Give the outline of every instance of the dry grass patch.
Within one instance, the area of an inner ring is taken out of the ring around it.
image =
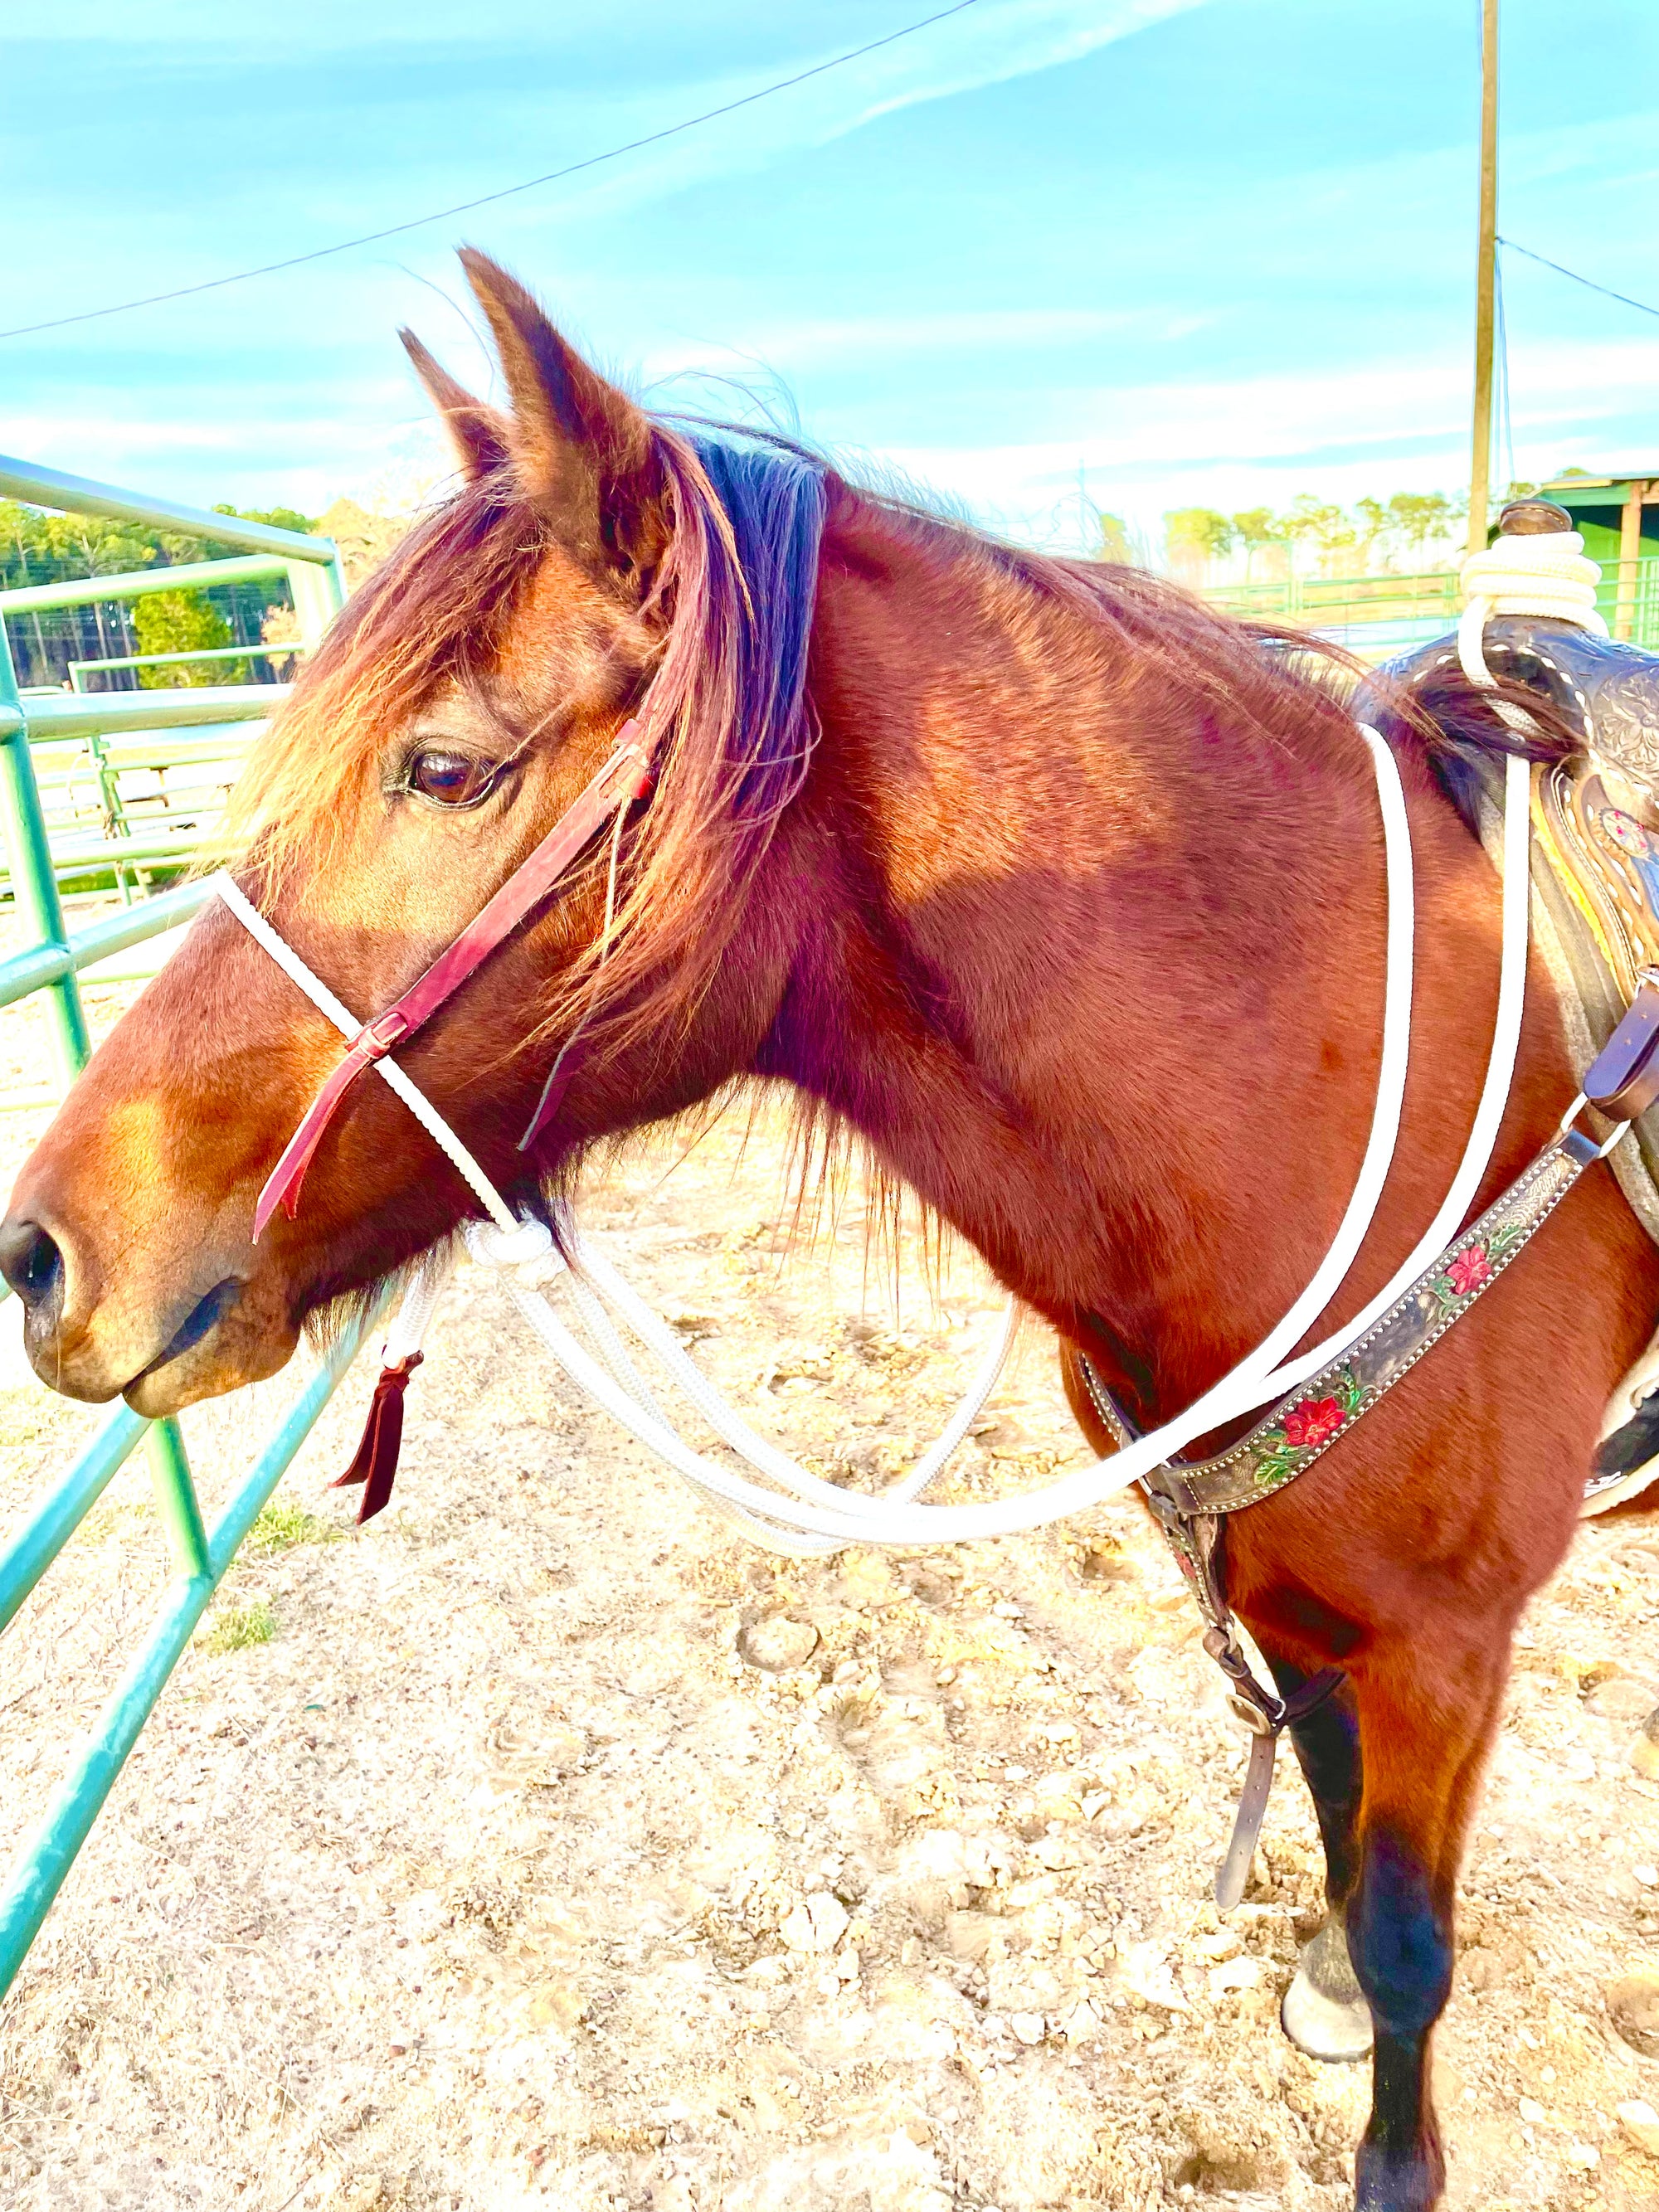
[[[210,1653],[222,1654],[270,1642],[276,1632],[276,1616],[268,1601],[258,1600],[246,1606],[228,1606],[219,1608],[202,1641],[202,1649]]]

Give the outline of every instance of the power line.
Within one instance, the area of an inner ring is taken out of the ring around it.
[[[597,155],[510,186],[359,236],[274,262],[171,290],[0,332],[0,341],[52,331],[204,293],[309,264],[453,217],[569,177],[660,143],[805,82],[899,41],[979,3],[977,0],[955,0],[955,3],[872,41],[740,97]]]
[[[1499,246],[1521,254],[1583,287],[1645,313],[1659,317],[1659,308],[1596,283],[1566,267],[1508,239],[1498,237],[1496,242]]]

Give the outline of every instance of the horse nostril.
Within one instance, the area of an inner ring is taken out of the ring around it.
[[[58,1247],[49,1233],[35,1223],[17,1219],[0,1225],[0,1275],[29,1310],[46,1301],[62,1284],[64,1262]]]

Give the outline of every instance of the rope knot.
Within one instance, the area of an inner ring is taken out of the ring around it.
[[[567,1263],[557,1251],[550,1228],[541,1220],[526,1215],[512,1231],[488,1221],[470,1221],[465,1224],[465,1237],[470,1254],[479,1263],[498,1270],[513,1268],[520,1272],[526,1283],[546,1279],[563,1270]]]

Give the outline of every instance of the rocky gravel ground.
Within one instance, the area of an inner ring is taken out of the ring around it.
[[[1319,1911],[1321,1869],[1310,1808],[1292,1769],[1277,1789],[1249,1901],[1224,1924],[1206,1899],[1244,1757],[1161,1540],[1128,1502],[1062,1528],[956,1550],[783,1562],[752,1551],[555,1379],[489,1279],[464,1266],[445,1297],[411,1400],[393,1506],[361,1534],[328,1481],[350,1453],[372,1379],[364,1362],[331,1407],[171,1683],[0,2018],[0,2201],[21,2212],[560,2208],[562,2212],[1053,2212],[1076,2206],[1344,2207],[1366,2076],[1303,2059],[1278,2033],[1278,2000]],[[1659,1759],[1639,1749],[1659,1693],[1659,1517],[1593,1525],[1529,1615],[1465,1885],[1459,1986],[1439,2043],[1455,2205],[1629,2212],[1659,2195]],[[998,1301],[974,1264],[902,1243],[902,1303],[856,1194],[811,1239],[794,1238],[778,1130],[725,1123],[688,1152],[667,1139],[595,1184],[584,1220],[754,1420],[823,1468],[866,1484],[902,1468],[933,1435],[997,1322]],[[10,1852],[151,1613],[167,1571],[141,1459],[128,1466],[7,1638],[0,1662],[0,1846]],[[952,1480],[963,1498],[1038,1480],[1080,1455],[1042,1332],[1031,1328]],[[46,1396],[21,1368],[15,1307],[0,1309],[0,1527],[45,1487],[97,1416]],[[186,1435],[210,1501],[225,1495],[294,1380],[187,1415]],[[40,1051],[33,1010],[0,1024],[15,1086]],[[0,1127],[0,1177],[41,1118],[13,1113]]]

